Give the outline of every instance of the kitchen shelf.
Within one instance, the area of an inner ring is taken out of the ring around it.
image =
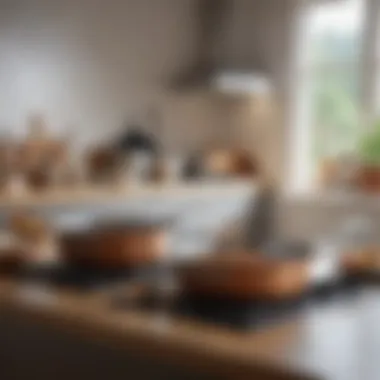
[[[242,180],[230,180],[226,181],[215,181],[179,182],[167,184],[153,185],[104,186],[84,186],[67,189],[51,189],[38,192],[33,192],[14,194],[0,194],[0,208],[35,207],[94,204],[107,203],[112,203],[137,200],[160,200],[176,198],[202,198],[209,196],[213,198],[230,194],[245,192],[252,193],[256,187],[252,181]]]

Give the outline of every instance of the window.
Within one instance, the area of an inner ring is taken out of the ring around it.
[[[297,150],[297,155],[292,158],[296,161],[294,167],[295,173],[295,188],[300,189],[310,188],[321,160],[354,151],[365,120],[364,109],[365,96],[368,92],[365,86],[372,83],[375,78],[369,78],[366,69],[366,60],[369,56],[368,51],[375,51],[375,38],[367,39],[369,30],[374,33],[373,25],[367,25],[376,18],[367,17],[376,0],[336,0],[325,2],[309,3],[298,15],[302,20],[297,34],[299,39],[297,59],[293,76],[295,80],[295,105],[293,121],[296,131],[294,136],[297,142],[293,149]],[[371,55],[380,58],[377,53]],[[380,75],[380,63],[378,69]]]

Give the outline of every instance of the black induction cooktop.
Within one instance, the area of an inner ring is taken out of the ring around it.
[[[363,281],[347,281],[345,279],[321,286],[317,286],[301,296],[293,299],[278,301],[247,301],[227,299],[222,297],[203,297],[191,295],[180,294],[172,299],[168,302],[163,302],[156,298],[148,295],[136,301],[120,298],[112,300],[112,307],[124,310],[139,310],[150,313],[161,312],[163,311],[177,317],[183,317],[198,321],[203,323],[223,326],[242,331],[255,329],[275,323],[285,321],[294,317],[298,314],[305,312],[310,308],[325,302],[332,302],[353,293],[364,285]]]

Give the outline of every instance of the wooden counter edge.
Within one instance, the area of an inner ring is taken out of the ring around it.
[[[227,353],[222,350],[210,349],[206,342],[190,342],[186,339],[181,339],[180,332],[176,333],[172,337],[167,334],[160,335],[160,328],[155,335],[150,328],[144,331],[143,322],[136,324],[128,313],[123,314],[123,321],[121,322],[119,314],[114,320],[112,310],[104,310],[95,302],[91,307],[91,302],[79,308],[80,301],[74,295],[62,294],[57,294],[60,299],[56,305],[47,303],[46,305],[32,301],[24,302],[11,294],[0,293],[0,306],[2,311],[20,318],[26,318],[36,324],[84,339],[96,341],[121,349],[132,349],[136,352],[148,358],[156,359],[191,370],[196,370],[220,376],[225,379],[242,379],[255,378],[269,380],[322,380],[310,374],[302,373],[298,370],[278,366],[278,363],[263,362],[260,358],[247,360]],[[138,318],[138,312],[134,315]]]

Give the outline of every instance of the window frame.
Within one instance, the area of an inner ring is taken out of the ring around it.
[[[290,61],[288,76],[288,95],[287,114],[289,135],[288,148],[288,155],[290,162],[288,181],[285,185],[287,190],[291,193],[307,193],[313,191],[313,167],[311,154],[313,129],[307,108],[307,87],[311,80],[310,73],[313,69],[308,59],[307,51],[308,47],[307,40],[308,36],[305,32],[310,10],[315,4],[309,1],[298,0],[292,17]],[[364,0],[364,15],[361,47],[359,61],[354,64],[358,64],[360,80],[359,88],[360,124],[368,126],[375,117],[380,115],[380,0]],[[341,64],[350,65],[354,63],[347,60]],[[329,62],[318,65],[318,69],[322,66],[328,66]],[[334,62],[330,65],[335,68],[338,64]]]

